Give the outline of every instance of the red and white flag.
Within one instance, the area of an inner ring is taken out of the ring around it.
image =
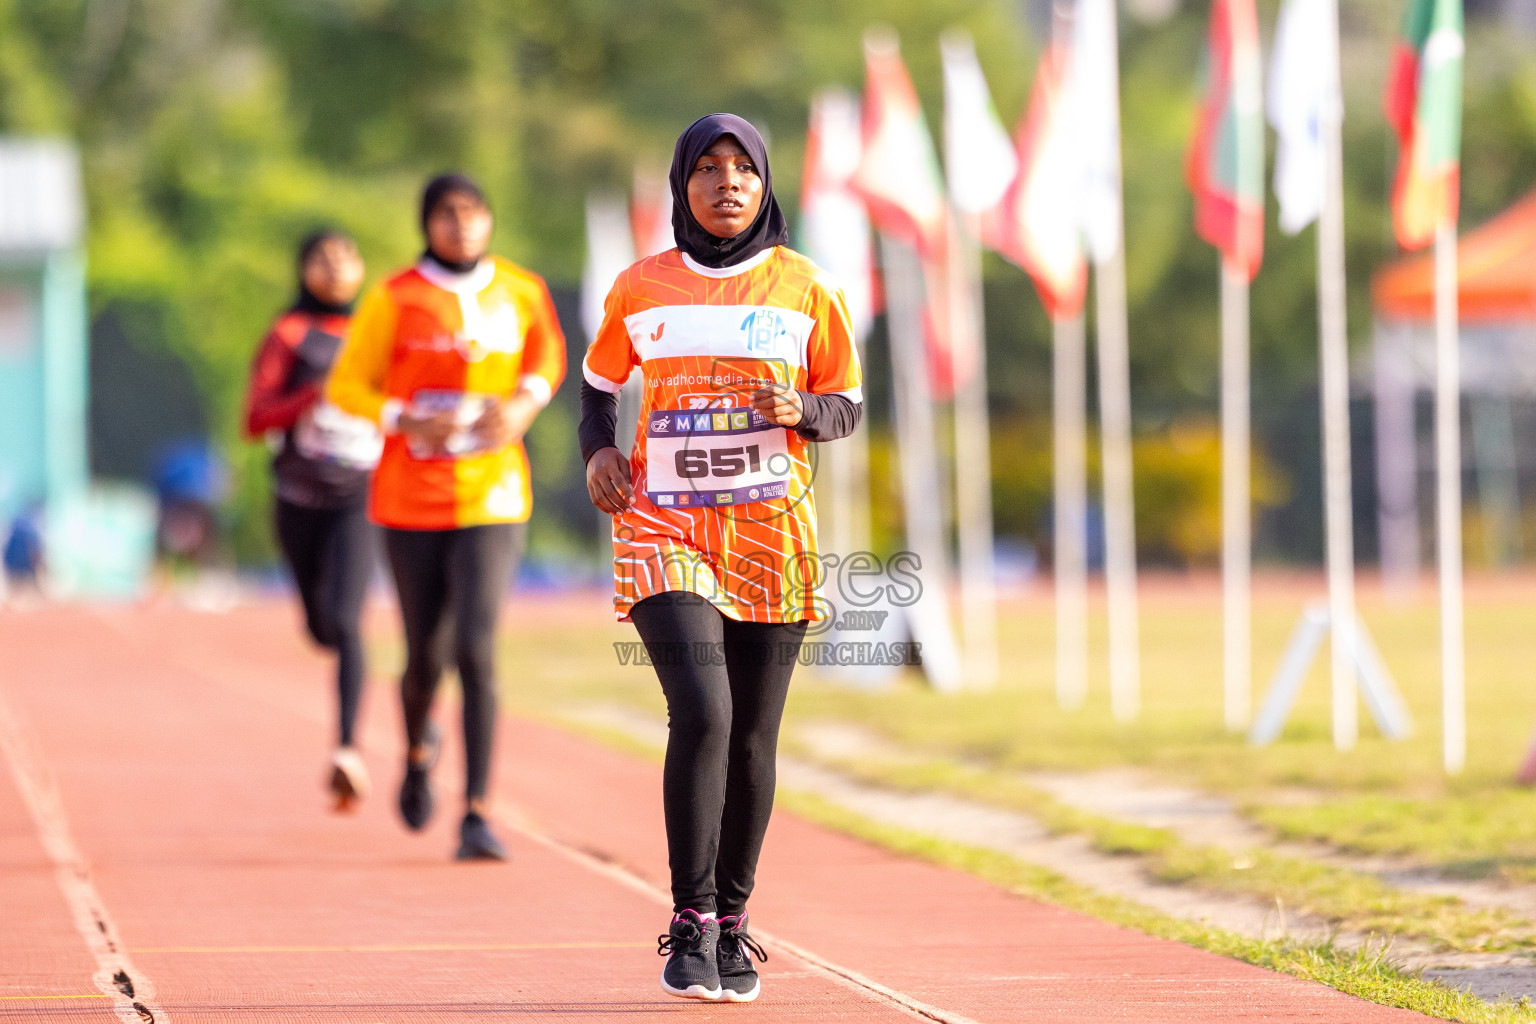
[[[1087,269],[1082,242],[1080,207],[1083,168],[1076,136],[1069,47],[1059,42],[1051,44],[1040,60],[1030,102],[1015,136],[1020,172],[1004,198],[1000,217],[989,218],[984,243],[1029,272],[1049,316],[1069,318],[1081,312],[1086,289]]]
[[[902,61],[894,32],[872,30],[865,38],[866,83],[862,126],[863,154],[853,185],[863,196],[876,229],[915,247],[924,254],[935,251],[944,246],[946,203],[935,150],[913,84]]]
[[[806,255],[831,274],[844,291],[856,339],[866,337],[876,309],[870,224],[863,200],[851,185],[862,155],[860,112],[857,99],[845,90],[835,88],[822,91],[813,99],[807,136],[801,200],[801,244]]]
[[[933,142],[893,32],[876,30],[865,35],[866,79],[862,127],[863,153],[853,184],[864,199],[872,222],[878,231],[916,248],[922,263],[925,298],[924,321],[930,395],[941,401],[952,396],[956,385],[950,324],[948,267],[950,214]]]
[[[656,175],[637,167],[634,179],[634,191],[630,209],[630,218],[636,258],[642,259],[671,249],[676,245],[672,227],[672,212],[673,204],[670,184],[667,175]]]

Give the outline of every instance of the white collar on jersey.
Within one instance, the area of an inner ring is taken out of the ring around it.
[[[770,246],[742,262],[721,268],[714,268],[703,265],[694,260],[685,252],[679,250],[679,254],[688,269],[702,276],[719,279],[733,277],[758,267],[771,257],[776,247]]]
[[[446,268],[434,260],[423,258],[416,265],[416,270],[430,283],[449,292],[475,294],[489,285],[495,274],[494,262],[488,258],[482,259],[472,270],[462,273],[457,273]]]

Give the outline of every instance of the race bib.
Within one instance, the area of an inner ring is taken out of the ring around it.
[[[658,507],[730,506],[787,496],[795,465],[788,451],[788,430],[768,422],[761,414],[745,408],[715,409],[705,410],[655,410],[648,415],[646,433],[646,496]]]
[[[488,408],[492,400],[492,396],[445,389],[422,389],[413,394],[410,405],[413,413],[419,416],[427,416],[449,411],[454,414],[457,427],[442,447],[438,448],[425,445],[412,437],[408,442],[409,453],[416,459],[454,458],[488,450],[486,446],[470,428]]]
[[[369,420],[349,414],[326,402],[319,402],[301,417],[293,433],[294,446],[304,457],[317,461],[329,462],[359,470],[371,469],[377,464],[382,450],[383,440],[377,426]]]

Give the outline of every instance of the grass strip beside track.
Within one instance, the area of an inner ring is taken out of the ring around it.
[[[1092,915],[1097,918],[1304,979],[1316,981],[1363,999],[1467,1024],[1511,1024],[1536,1020],[1529,1003],[1490,1002],[1395,968],[1386,948],[1371,952],[1342,950],[1330,944],[1304,945],[1284,941],[1248,939],[1219,929],[1173,918],[1120,898],[1092,891],[1050,872],[1008,856],[876,823],[817,796],[788,792],[779,798],[786,808],[807,819],[902,854],[978,876],[1007,890]]]
[[[1420,799],[1380,794],[1355,795],[1306,805],[1252,804],[1244,812],[1255,821],[1273,829],[1281,839],[1322,841],[1356,853],[1414,857],[1453,877],[1495,879],[1512,884],[1536,883],[1536,815],[1532,814],[1533,797],[1528,789],[1503,788],[1460,794],[1454,799]]]
[[[1536,943],[1530,924],[1502,911],[1471,909],[1452,897],[1420,894],[1397,889],[1369,874],[1256,849],[1238,859],[1228,850],[1183,842],[1171,831],[1112,820],[1067,806],[1019,779],[945,761],[854,760],[832,762],[828,765],[871,784],[915,792],[941,792],[1027,814],[1054,834],[1085,834],[1100,853],[1144,857],[1149,874],[1158,881],[1253,897],[1318,917],[1345,930],[1427,940],[1446,950],[1483,951],[1530,948]]]

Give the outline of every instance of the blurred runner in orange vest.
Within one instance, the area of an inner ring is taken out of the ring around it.
[[[364,299],[328,387],[329,399],[348,412],[377,421],[386,438],[371,490],[370,513],[385,529],[385,544],[399,596],[408,656],[401,688],[409,750],[399,797],[400,812],[411,829],[425,828],[434,808],[429,773],[438,755],[439,733],[429,714],[448,651],[452,652],[462,684],[466,772],[466,810],[460,829],[459,859],[505,859],[505,850],[487,826],[484,810],[495,720],[494,635],[499,608],[519,562],[531,506],[528,462],[521,438],[560,384],[565,370],[564,338],[543,278],[486,252],[494,220],[480,188],[464,174],[448,174],[429,181],[422,196],[421,223],[429,245],[419,262],[376,287]]]

